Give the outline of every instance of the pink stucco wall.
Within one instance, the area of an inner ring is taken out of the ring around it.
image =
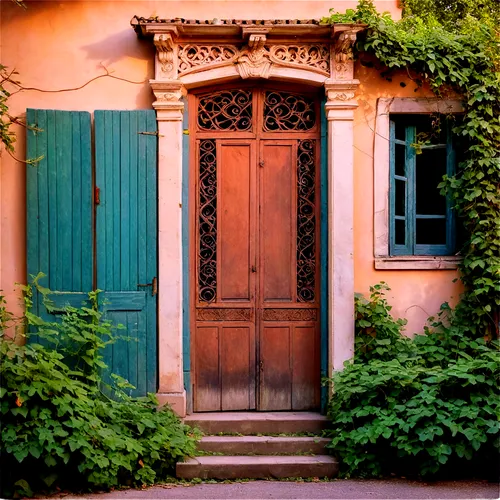
[[[5,0],[0,3],[1,20],[0,59],[2,64],[19,71],[19,78],[24,86],[51,91],[25,90],[10,98],[11,115],[21,116],[27,107],[77,110],[150,108],[153,98],[147,80],[153,77],[154,50],[151,42],[138,39],[128,23],[133,15],[196,19],[231,18],[244,19],[321,18],[332,7],[339,11],[354,7],[357,1],[272,1],[267,0],[199,1],[28,1],[26,11]],[[358,93],[360,107],[356,110],[354,159],[355,165],[355,289],[365,293],[370,285],[383,280],[392,286],[391,300],[395,314],[409,318],[408,332],[420,330],[427,316],[435,313],[443,301],[457,298],[459,285],[452,283],[456,271],[375,271],[373,261],[373,147],[376,97],[423,97],[424,91],[414,92],[414,85],[404,77],[396,78],[390,83],[382,79],[376,71],[357,67],[357,76],[362,82]],[[3,153],[1,158],[0,181],[0,287],[8,297],[12,309],[18,304],[14,283],[26,281],[25,262],[25,165]],[[104,73],[103,65],[114,76],[139,83],[132,83],[106,77],[94,81],[79,90],[55,92],[60,90],[80,87],[93,78]],[[18,136],[15,156],[25,158],[24,129],[13,127]],[[398,17],[397,0],[378,1],[379,10],[388,10]],[[399,86],[405,80],[406,87]]]

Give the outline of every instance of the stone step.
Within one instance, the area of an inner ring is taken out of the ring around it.
[[[328,421],[326,417],[318,413],[312,412],[221,412],[217,413],[195,413],[186,417],[183,421],[190,426],[197,427],[206,434],[241,434],[245,435],[268,434],[290,434],[311,433],[318,434],[327,427]]]
[[[300,437],[292,436],[288,437],[275,436],[204,436],[198,444],[198,450],[206,452],[213,452],[226,455],[277,455],[324,454],[328,452],[324,448],[331,440],[327,438],[313,437]]]
[[[196,478],[205,479],[236,479],[240,478],[261,479],[267,478],[308,477],[335,477],[338,472],[338,463],[335,458],[327,455],[305,456],[260,456],[202,456],[193,458],[176,465],[176,474],[178,478],[189,480]]]

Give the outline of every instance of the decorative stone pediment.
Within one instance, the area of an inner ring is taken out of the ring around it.
[[[358,33],[364,26],[343,24],[325,26],[316,21],[245,21],[227,20],[199,21],[147,19],[135,17],[131,22],[139,36],[152,36],[157,50],[155,77],[155,82],[176,80],[187,88],[239,79],[273,79],[321,86],[328,82],[350,84],[354,82],[352,49]],[[354,98],[354,86],[350,89],[332,95],[336,100],[345,101]]]

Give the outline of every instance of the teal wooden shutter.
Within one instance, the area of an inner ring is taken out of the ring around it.
[[[102,295],[107,316],[116,324],[122,324],[127,328],[117,333],[131,338],[127,341],[121,340],[107,348],[105,360],[111,371],[125,378],[137,388],[130,395],[137,396],[156,391],[157,385],[157,311],[156,279],[157,273],[157,151],[156,116],[153,110],[135,111],[95,111],[95,148],[96,188],[99,198],[96,210],[97,288],[104,291]]]
[[[47,275],[39,283],[55,291],[61,292],[50,297],[56,304],[61,306],[68,304],[80,307],[93,285],[93,258],[91,132],[90,114],[86,112],[27,109],[27,159],[42,158],[33,166],[27,165],[27,266],[28,280],[40,272]],[[34,312],[48,319],[48,313],[41,303],[41,297],[34,293]]]
[[[391,120],[390,125],[390,251],[391,255],[413,255],[414,216],[413,212],[414,200],[414,174],[415,152],[413,148],[406,145],[415,142],[413,134],[413,128],[405,128],[405,137],[397,139],[395,122]]]

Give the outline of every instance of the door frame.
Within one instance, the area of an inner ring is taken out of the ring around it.
[[[328,274],[326,266],[322,268],[321,263],[327,260],[327,249],[323,233],[327,228],[326,220],[327,214],[323,209],[323,200],[327,198],[325,171],[322,166],[326,164],[326,153],[323,149],[324,126],[322,100],[317,87],[283,82],[239,82],[199,87],[188,94],[186,107],[184,113],[187,117],[184,122],[189,130],[187,145],[188,151],[185,157],[183,187],[187,192],[188,206],[183,219],[188,228],[188,237],[185,241],[183,252],[188,263],[187,289],[183,293],[184,301],[189,301],[189,307],[184,309],[184,325],[189,325],[188,336],[184,331],[183,342],[183,354],[189,353],[189,384],[185,384],[188,413],[194,412],[194,389],[196,378],[195,350],[196,308],[196,270],[198,249],[197,224],[197,213],[196,209],[198,196],[197,181],[199,170],[198,141],[207,138],[212,138],[224,143],[238,144],[255,140],[254,151],[258,161],[265,143],[279,144],[309,137],[316,141],[316,190],[318,206],[316,244],[319,250],[315,277],[319,299],[320,351],[320,380],[328,374],[327,358],[328,344],[327,298],[323,291],[327,289]],[[197,108],[198,96],[212,92],[235,89],[243,89],[259,91],[272,90],[308,95],[314,98],[317,123],[313,131],[304,133],[290,132],[262,132],[263,116],[256,104],[262,105],[261,93],[258,98],[252,93],[254,108],[252,116],[256,129],[251,132],[239,132],[232,136],[227,132],[202,132],[203,139],[199,139],[196,133],[197,127]],[[254,319],[255,337],[255,361],[259,356],[260,336],[257,331],[259,320],[257,315]],[[258,408],[261,382],[259,369],[255,369],[255,401]],[[323,410],[327,395],[326,387],[321,387],[321,406]],[[256,251],[260,244],[257,236]],[[259,190],[260,182],[253,188]],[[261,296],[262,289],[256,295]]]
[[[299,22],[266,21],[264,25],[249,21],[236,21],[215,23],[137,18],[134,27],[137,33],[151,39],[155,46],[155,78],[149,82],[156,98],[153,104],[158,120],[159,283],[158,323],[159,329],[159,386],[157,396],[160,404],[169,403],[180,416],[186,415],[186,391],[184,385],[184,360],[187,353],[183,349],[183,321],[185,308],[183,285],[183,254],[186,244],[183,238],[183,159],[187,130],[183,131],[184,97],[196,88],[211,85],[260,78],[274,81],[306,84],[324,89],[326,96],[325,110],[327,123],[325,140],[328,177],[327,181],[328,221],[327,241],[328,257],[328,332],[327,373],[342,369],[345,361],[352,357],[354,350],[354,242],[353,238],[354,200],[353,183],[354,145],[353,122],[357,103],[355,95],[360,82],[354,78],[354,63],[352,49],[363,26],[339,24],[328,26]],[[186,59],[186,50],[193,51],[195,59]],[[297,50],[303,51],[304,57],[296,58]]]

